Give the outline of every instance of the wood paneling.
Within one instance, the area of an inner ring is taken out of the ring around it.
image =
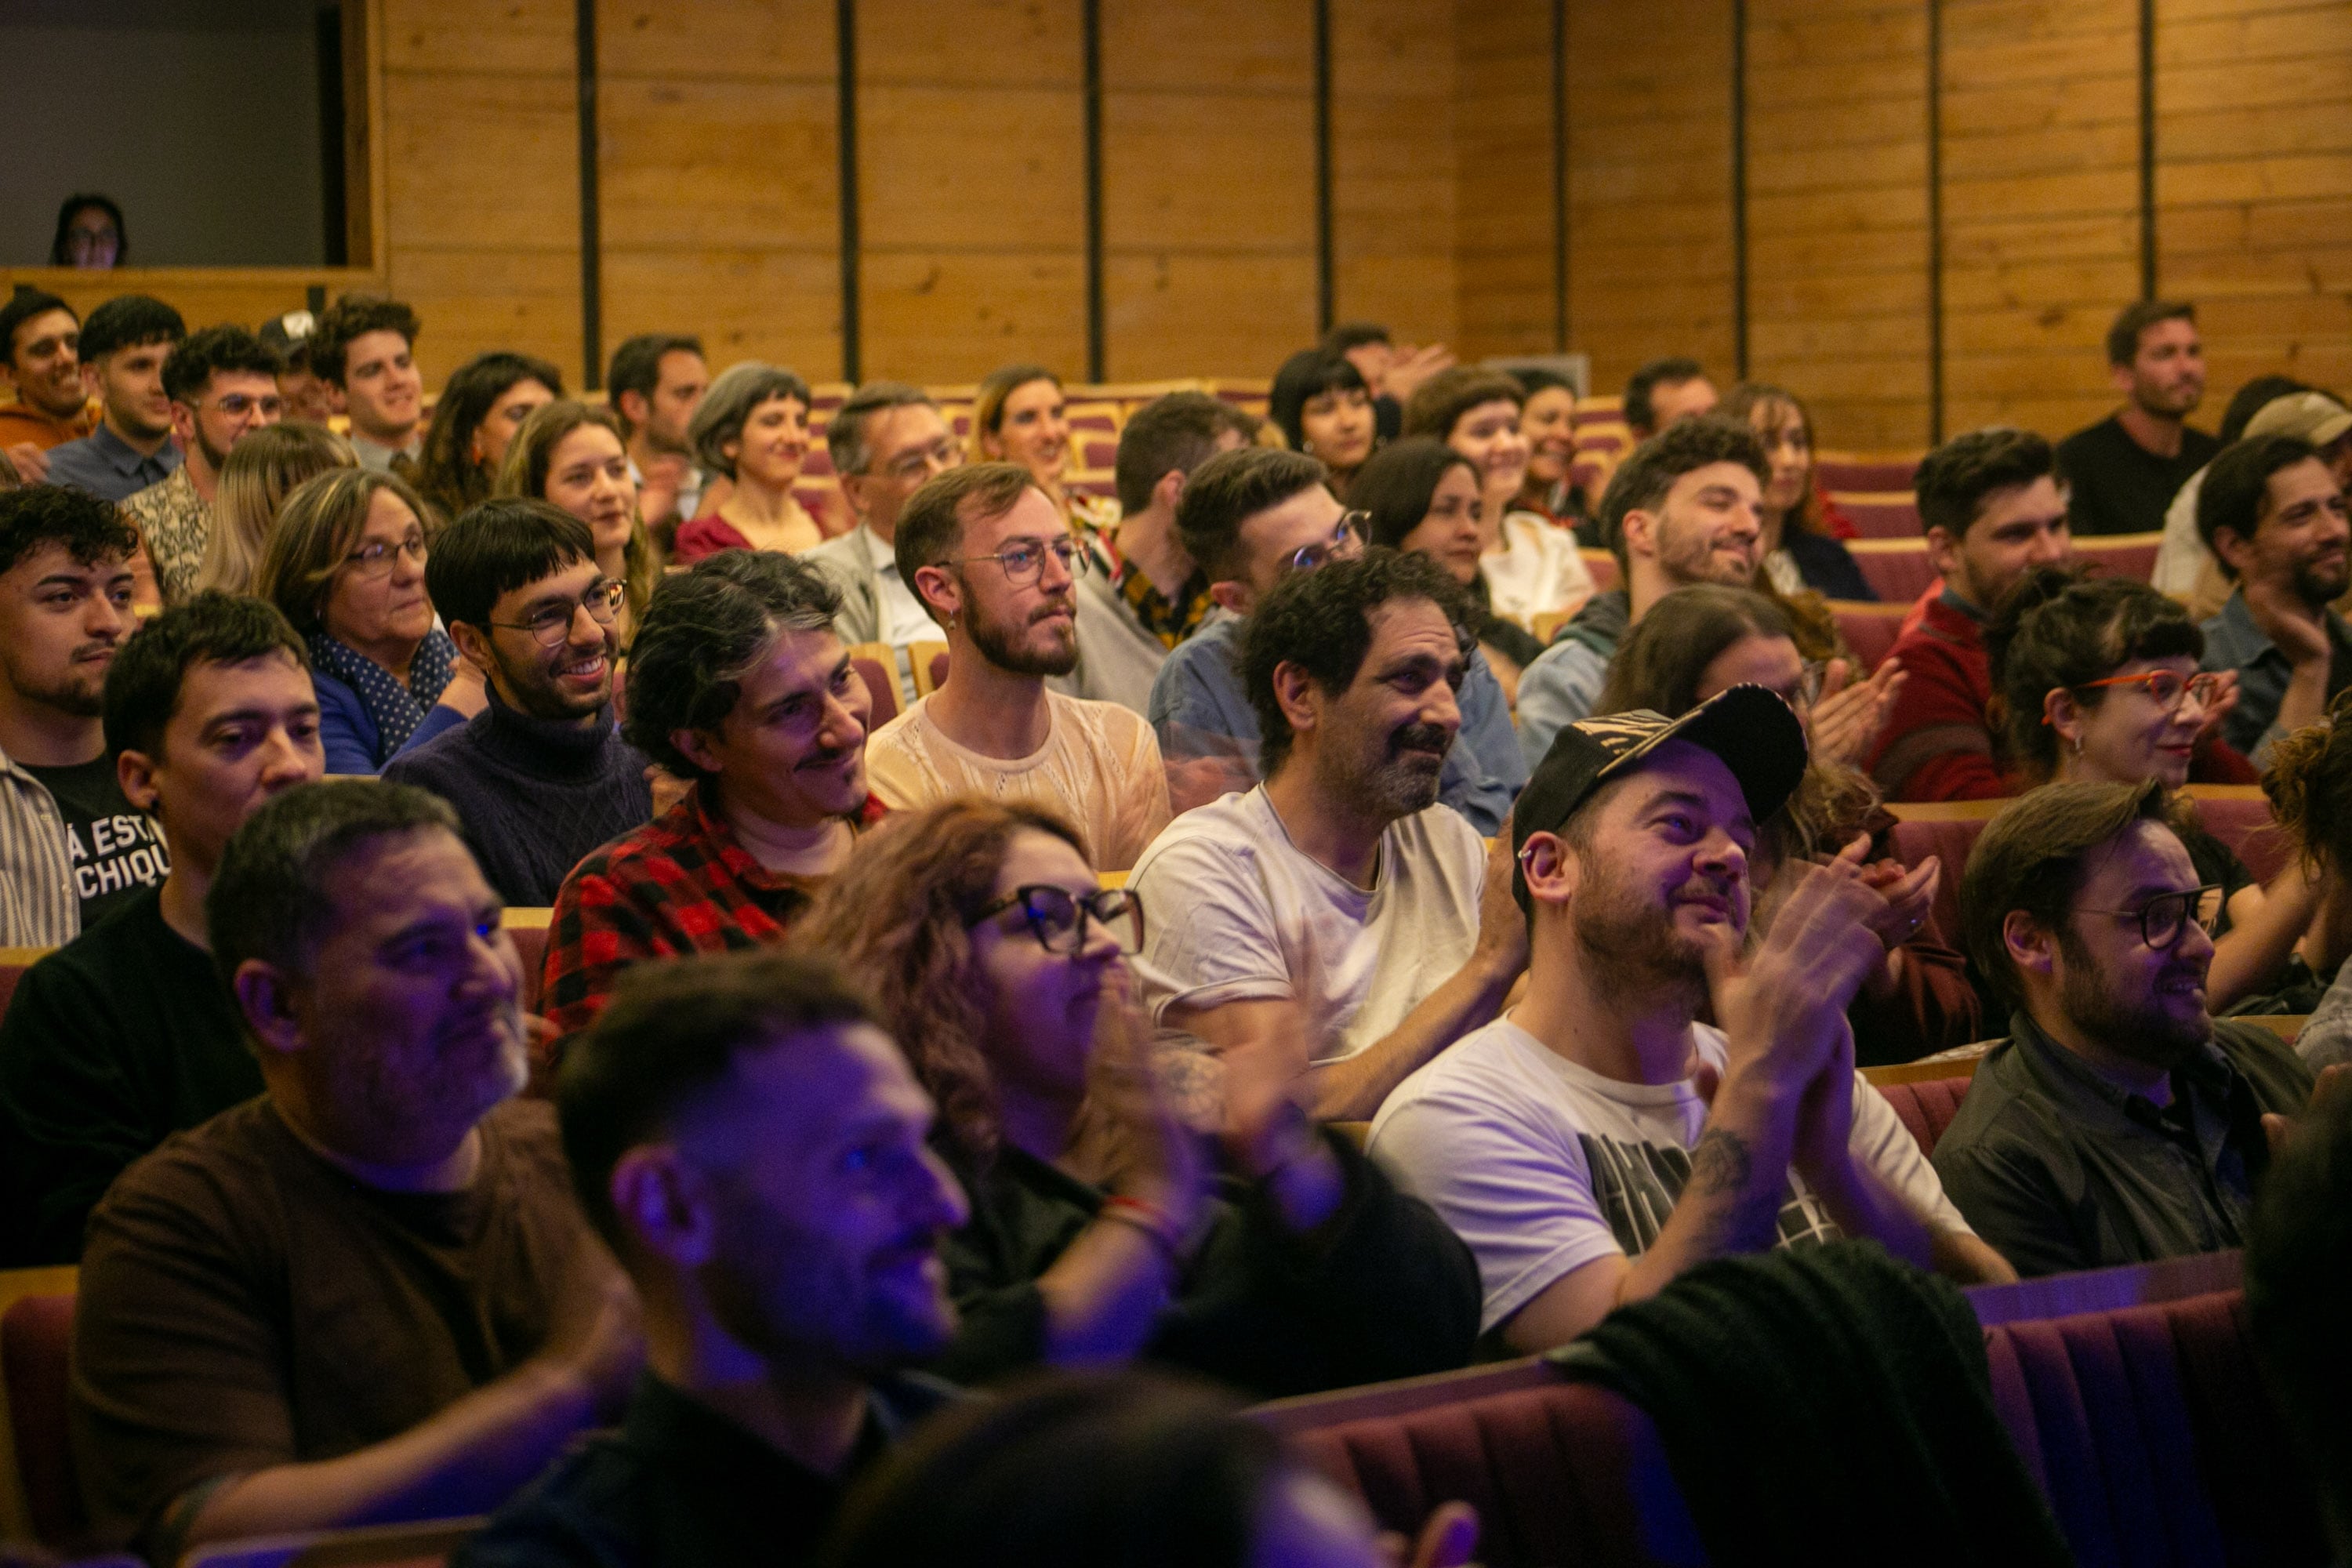
[[[101,273],[47,268],[0,268],[0,297],[21,286],[57,295],[82,316],[105,300],[127,293],[144,293],[178,309],[191,331],[232,321],[254,328],[271,316],[306,307],[310,286],[324,288],[330,299],[348,289],[382,291],[381,276],[361,268],[125,268]]]
[[[1457,350],[1465,358],[1549,352],[1554,345],[1556,310],[1551,14],[1549,0],[1462,0],[1456,7],[1456,220],[1454,250],[1461,324]]]
[[[1401,342],[1454,342],[1457,337],[1456,266],[1453,243],[1457,220],[1455,91],[1444,63],[1454,58],[1455,41],[1453,11],[1423,0],[1350,0],[1331,7],[1332,177],[1335,320],[1369,319],[1385,322]]]

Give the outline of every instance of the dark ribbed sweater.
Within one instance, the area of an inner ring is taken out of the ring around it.
[[[510,906],[550,907],[566,875],[587,854],[651,818],[651,797],[645,756],[622,740],[606,708],[589,729],[528,717],[505,705],[493,691],[488,708],[467,723],[397,755],[382,771],[384,779],[426,788],[450,802],[461,817],[465,837],[491,886]]]

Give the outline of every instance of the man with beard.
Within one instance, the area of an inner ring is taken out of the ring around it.
[[[1845,1007],[1885,949],[1906,934],[1895,911],[1930,872],[1924,868],[1882,895],[1863,880],[1864,840],[1803,876],[1752,952],[1744,954],[1759,826],[1779,812],[1805,771],[1803,728],[1781,698],[1759,686],[1737,686],[1672,721],[1643,710],[1564,727],[1515,810],[1513,890],[1532,924],[1528,989],[1512,1012],[1461,1040],[1390,1096],[1371,1131],[1370,1151],[1442,1214],[1478,1257],[1485,1286],[1484,1328],[1514,1353],[1556,1347],[1707,1258],[1842,1235],[1875,1238],[1898,1257],[1971,1282],[2015,1277],[1969,1230],[1890,1105],[1855,1072]]]
[[[284,408],[277,379],[283,363],[277,353],[240,325],[226,324],[199,331],[182,342],[163,363],[162,378],[173,434],[184,459],[169,477],[128,497],[123,510],[139,531],[159,597],[165,605],[184,602],[194,594],[211,531],[214,500],[227,452],[247,433],[278,423]]]
[[[474,719],[392,759],[381,776],[430,789],[457,806],[469,847],[496,891],[511,904],[551,905],[565,877],[588,853],[648,821],[652,801],[645,757],[617,733],[612,708],[623,586],[600,571],[587,525],[541,500],[503,499],[470,509],[439,535],[426,562],[426,587],[460,653],[485,675],[488,704]]]
[[[138,541],[111,505],[73,489],[42,486],[0,493],[0,943],[37,946],[59,945],[164,878],[169,865],[152,823],[125,798],[102,731],[103,686],[118,646],[132,628],[131,554]]]
[[[2346,493],[2320,451],[2302,437],[2277,434],[2246,438],[2225,451],[2207,468],[2197,505],[2199,530],[2235,590],[2219,615],[2204,622],[2206,669],[2237,671],[2239,701],[2224,721],[2224,739],[2263,764],[2275,739],[2319,720],[2330,702],[2352,679],[2352,629],[2331,606],[2352,582]]]
[[[240,1006],[266,1092],[176,1137],[124,1172],[94,1213],[79,1279],[70,1401],[75,1447],[94,1533],[110,1549],[132,1548],[161,1563],[205,1541],[474,1513],[499,1506],[573,1437],[617,1411],[643,1360],[635,1295],[580,1213],[549,1106],[515,1098],[528,1076],[520,963],[496,898],[464,847],[448,806],[421,791],[372,780],[304,784],[263,805],[230,840],[205,901],[215,967]]]
[[[935,1109],[867,1004],[815,955],[772,952],[696,959],[639,971],[566,1057],[558,1099],[564,1145],[581,1199],[634,1279],[644,1304],[648,1361],[620,1427],[578,1448],[457,1553],[452,1568],[637,1568],[802,1563],[814,1552],[851,1479],[915,1418],[953,1394],[948,1385],[901,1370],[945,1348],[957,1323],[938,1246],[970,1213],[953,1176],[929,1143]]]
[[[631,337],[614,350],[606,380],[611,408],[621,421],[632,483],[636,485],[640,518],[658,540],[670,541],[679,524],[695,517],[705,479],[695,465],[688,431],[693,415],[711,380],[699,339],[691,336],[653,333]]]
[[[1507,845],[1483,848],[1474,827],[1438,800],[1441,777],[1463,721],[1457,698],[1475,641],[1451,576],[1428,558],[1381,549],[1286,577],[1255,610],[1243,648],[1243,675],[1256,711],[1265,783],[1179,816],[1145,852],[1130,881],[1145,910],[1142,988],[1156,1022],[1192,1033],[1219,1049],[1275,1048],[1298,1057],[1312,1112],[1324,1121],[1369,1118],[1390,1090],[1451,1042],[1492,1017],[1526,963],[1525,926],[1508,900]]]
[[[1633,450],[1616,468],[1596,512],[1602,539],[1617,558],[1622,586],[1594,596],[1559,633],[1550,647],[1525,670],[1519,682],[1517,710],[1521,747],[1529,770],[1545,756],[1559,729],[1592,712],[1620,641],[1658,599],[1678,587],[1705,582],[1746,588],[1754,583],[1760,547],[1762,495],[1771,469],[1762,445],[1744,421],[1704,414],[1678,420]]]
[[[664,814],[591,854],[565,879],[555,899],[541,1010],[562,1031],[577,1031],[594,1018],[622,970],[640,961],[781,942],[818,887],[845,861],[861,828],[879,819],[885,807],[869,791],[864,759],[871,700],[835,629],[842,596],[826,574],[805,562],[773,552],[724,551],[662,581],[654,593],[631,648],[625,735],[636,749],[692,786]]]
[[[951,679],[873,734],[866,752],[874,792],[892,809],[916,808],[959,795],[1037,805],[1069,821],[1080,833],[1087,860],[1097,870],[1126,871],[1170,820],[1167,777],[1153,731],[1138,712],[1115,703],[1077,699],[1047,689],[1048,678],[1068,677],[1077,664],[1076,585],[1089,559],[1060,512],[1020,465],[992,463],[950,469],[918,489],[896,521],[895,568],[947,632]]]
[[[2313,1074],[2270,1030],[2207,1016],[2204,985],[2213,949],[2207,923],[2215,889],[2203,886],[2167,817],[2163,787],[2155,783],[2053,784],[2027,795],[1990,825],[1971,854],[1961,889],[1964,931],[1978,970],[2015,1004],[2011,1037],[1983,1058],[1958,1115],[1937,1143],[1933,1163],[1967,1219],[2027,1276],[2084,1269],[2240,1247],[2271,1155],[2263,1117],[2301,1111],[2313,1092]]]
[[[179,312],[163,301],[142,295],[126,295],[105,301],[92,311],[81,328],[79,349],[84,391],[100,400],[102,416],[90,436],[53,447],[47,455],[48,482],[78,488],[111,503],[168,479],[183,458],[173,441],[171,405],[163,380],[163,366],[187,332]]]
[[[2068,484],[2071,530],[2086,536],[2154,531],[2162,528],[2165,511],[2181,485],[2208,463],[2221,447],[2216,437],[2184,424],[2202,398],[2207,374],[2192,303],[2143,300],[2124,308],[2107,332],[2106,350],[2113,384],[2128,400],[2116,414],[2065,438],[2056,448],[2058,468]]]

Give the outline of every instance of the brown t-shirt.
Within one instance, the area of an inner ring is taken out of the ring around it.
[[[481,1168],[468,1190],[448,1194],[386,1193],[363,1185],[319,1157],[294,1135],[265,1096],[173,1138],[123,1173],[93,1215],[80,1276],[72,1383],[73,1436],[94,1531],[109,1548],[137,1544],[169,1553],[188,1513],[169,1507],[192,1488],[283,1464],[331,1459],[396,1436],[539,1351],[551,1325],[547,1291],[563,1279],[571,1251],[592,1236],[572,1195],[551,1108],[542,1101],[509,1101],[484,1121]]]

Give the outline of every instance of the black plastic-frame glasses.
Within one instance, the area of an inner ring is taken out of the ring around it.
[[[1074,954],[1085,947],[1087,921],[1090,919],[1119,939],[1122,952],[1140,951],[1145,920],[1140,897],[1127,889],[1102,889],[1087,895],[1073,894],[1068,889],[1050,884],[1024,885],[978,910],[966,922],[967,929],[974,928],[1009,909],[1020,908],[1034,937],[1048,953]],[[1123,922],[1130,928],[1124,937],[1119,929]]]
[[[2077,912],[2099,914],[2139,921],[2143,942],[2152,951],[2167,951],[2177,944],[2192,921],[2210,936],[2218,921],[2222,907],[2217,899],[2212,916],[2201,916],[2195,912],[2202,908],[2208,896],[2222,892],[2221,884],[2205,884],[2193,889],[2154,895],[2137,910],[2112,910],[2078,907]]]
[[[608,628],[615,625],[626,593],[623,584],[608,579],[593,585],[577,602],[548,605],[527,622],[488,622],[489,626],[527,631],[541,647],[551,648],[563,645],[568,639],[578,612],[584,607],[594,625]]]

